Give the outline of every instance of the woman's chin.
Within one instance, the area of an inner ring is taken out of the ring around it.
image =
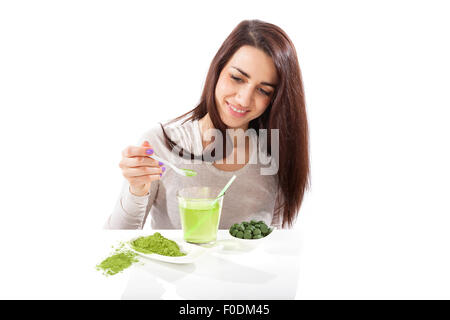
[[[221,118],[223,123],[229,128],[237,129],[240,128],[247,128],[248,126],[249,121],[248,120],[243,118],[241,119],[237,119],[227,114],[223,117]]]
[[[223,121],[226,126],[231,129],[237,129],[241,128],[245,130],[248,128],[248,122],[246,121],[238,121],[227,119],[224,121]]]

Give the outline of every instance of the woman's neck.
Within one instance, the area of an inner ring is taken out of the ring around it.
[[[202,137],[202,141],[204,140],[203,137],[208,129],[213,129],[214,127],[212,122],[210,118],[208,112],[204,117],[199,120],[199,125]]]
[[[209,115],[209,113],[207,113],[204,117],[199,120],[199,125],[201,133],[203,143],[209,144],[209,140],[205,139],[206,133],[209,129],[214,129],[214,126],[211,119]],[[236,136],[234,137],[239,136],[245,133],[245,132],[248,127],[244,129],[242,128],[229,128],[226,130],[239,130],[232,133]],[[236,139],[233,139],[233,144],[235,148],[236,146]],[[238,129],[242,129],[244,131],[242,131]]]
[[[245,131],[239,130],[234,132],[233,143],[233,152],[227,156],[226,163],[231,163],[236,164],[239,162],[238,158],[238,154],[244,153],[245,157],[245,163],[247,163],[249,159],[249,143],[250,145],[249,137],[245,135]],[[209,115],[207,113],[204,117],[199,120],[199,125],[201,133],[202,139],[202,143],[204,150],[212,142],[205,138],[209,136],[205,133],[210,129],[215,129]],[[245,138],[244,141],[245,141],[242,146],[242,136],[243,134]],[[226,170],[226,166],[220,169]],[[234,167],[232,164],[232,170]]]

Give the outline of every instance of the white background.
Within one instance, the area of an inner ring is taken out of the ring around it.
[[[70,254],[83,234],[101,229],[117,198],[123,179],[118,165],[123,147],[136,143],[141,134],[157,122],[171,119],[192,109],[199,100],[209,64],[221,44],[236,25],[244,19],[258,19],[276,24],[288,34],[296,47],[304,81],[311,140],[311,189],[307,194],[295,228],[301,235],[301,263],[297,299],[450,299],[450,218],[449,189],[450,183],[449,122],[450,48],[448,38],[449,23],[445,1],[224,1],[10,1],[0,1],[0,133],[1,145],[0,298],[89,297],[88,289],[75,286],[81,276],[73,266],[83,265],[80,261],[70,262]],[[53,269],[59,258],[64,260],[65,268]],[[72,296],[62,289],[72,285]]]

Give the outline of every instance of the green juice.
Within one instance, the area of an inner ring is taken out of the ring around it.
[[[200,201],[202,200],[190,201],[186,199],[179,203],[179,207],[182,226],[184,234],[184,240],[188,242],[197,243],[208,243],[216,240],[218,227],[219,224],[222,201],[216,201],[215,205],[211,200]]]

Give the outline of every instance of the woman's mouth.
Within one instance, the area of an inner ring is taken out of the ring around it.
[[[227,102],[226,103],[229,111],[232,116],[240,118],[244,116],[246,116],[244,115],[250,111],[240,108],[236,107],[232,105]]]

